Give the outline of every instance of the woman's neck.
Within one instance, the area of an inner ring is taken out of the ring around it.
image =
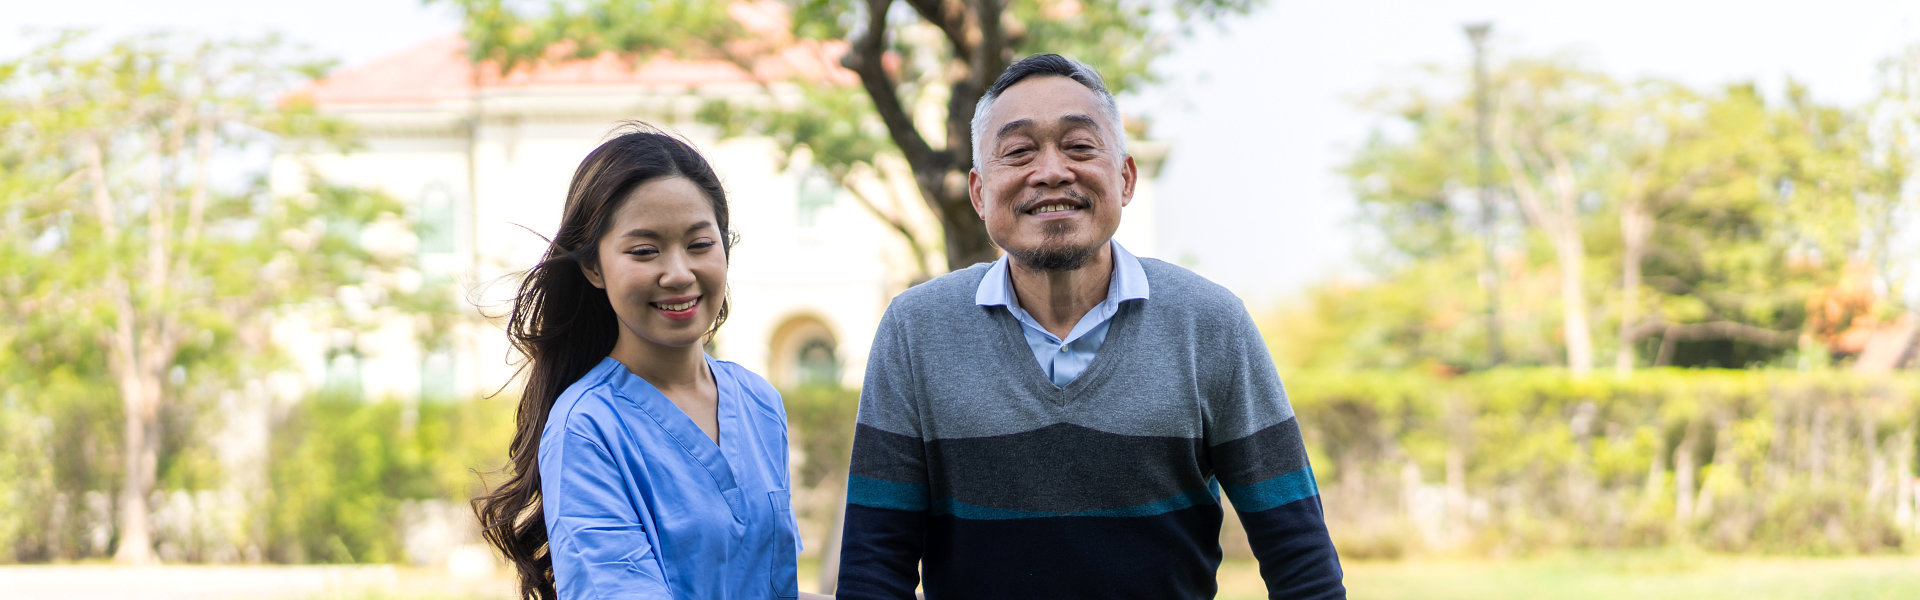
[[[711,378],[702,348],[696,345],[683,348],[661,347],[650,347],[624,337],[617,342],[610,356],[620,362],[631,372],[660,389],[676,389],[697,388],[709,384]]]

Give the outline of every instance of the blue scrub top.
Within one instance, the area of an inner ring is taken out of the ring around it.
[[[538,455],[545,518],[557,590],[562,600],[614,598],[751,599],[797,597],[796,559],[800,544],[791,507],[785,413],[778,394],[766,380],[735,364],[707,357],[718,393],[718,446],[662,392],[609,357],[568,388],[555,403],[543,432]]]

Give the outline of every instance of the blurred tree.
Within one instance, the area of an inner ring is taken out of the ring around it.
[[[1522,340],[1528,339],[1527,322],[1538,310],[1536,281],[1528,271],[1534,248],[1550,249],[1560,307],[1558,344],[1571,371],[1584,374],[1592,356],[1590,333],[1589,306],[1616,305],[1615,368],[1624,374],[1636,366],[1643,351],[1649,363],[1739,367],[1783,357],[1798,344],[1809,297],[1818,286],[1835,282],[1847,257],[1870,253],[1887,208],[1875,208],[1874,184],[1899,178],[1868,167],[1868,140],[1857,113],[1814,102],[1799,85],[1790,85],[1782,101],[1770,105],[1751,85],[1735,85],[1707,95],[1667,82],[1645,80],[1619,83],[1560,60],[1518,60],[1498,67],[1491,77],[1498,95],[1492,138],[1500,163],[1495,175],[1518,205],[1521,252],[1504,259],[1503,294],[1515,295],[1502,322]],[[1382,290],[1470,276],[1459,269],[1461,256],[1479,251],[1466,201],[1475,175],[1464,148],[1471,148],[1472,98],[1409,87],[1379,93],[1369,106],[1392,117],[1346,166],[1367,223],[1382,232],[1393,256]],[[1448,302],[1380,303],[1406,308],[1426,324],[1451,322],[1439,312]],[[1451,366],[1474,364],[1470,354],[1431,357]],[[1408,288],[1394,293],[1416,298],[1442,295]],[[1457,353],[1464,332],[1446,333]]]
[[[404,257],[368,252],[359,236],[363,224],[404,214],[402,206],[385,196],[313,182],[310,193],[294,198],[269,198],[262,177],[233,174],[287,135],[344,143],[344,132],[297,99],[275,103],[272,95],[320,72],[322,66],[291,61],[278,41],[212,42],[147,35],[104,44],[77,33],[63,33],[14,61],[0,64],[0,128],[8,142],[0,154],[0,317],[6,321],[8,376],[24,371],[65,376],[11,380],[65,397],[117,396],[122,420],[115,560],[137,564],[155,560],[148,502],[161,476],[165,413],[192,395],[235,389],[275,365],[267,322],[286,311],[328,311],[327,297]],[[51,435],[90,437],[94,432],[80,430]]]
[[[667,51],[680,58],[727,60],[754,74],[753,59],[799,41],[847,44],[839,63],[858,76],[859,87],[800,81],[802,93],[769,106],[708,107],[701,115],[729,132],[750,131],[780,140],[790,159],[800,149],[910,242],[917,254],[925,251],[900,207],[875,200],[885,189],[866,190],[853,176],[907,179],[913,188],[941,225],[947,266],[951,270],[998,257],[968,198],[967,175],[972,167],[970,121],[976,101],[1013,58],[1048,51],[1070,56],[1098,68],[1115,92],[1151,79],[1150,62],[1165,53],[1171,37],[1154,11],[1170,11],[1181,28],[1245,13],[1262,0],[766,0],[757,3],[696,0],[601,0],[510,6],[508,0],[452,0],[465,11],[472,58],[509,70],[519,64],[552,58],[591,57],[609,50],[639,60]]]
[[[1648,304],[1623,305],[1619,341],[1628,347],[1652,351],[1651,365],[1683,364],[1740,367],[1778,357],[1795,346],[1806,323],[1805,303],[1818,285],[1837,280],[1843,261],[1825,260],[1822,256],[1845,256],[1858,236],[1852,220],[1860,178],[1849,168],[1860,160],[1857,130],[1846,111],[1813,103],[1797,84],[1789,84],[1785,102],[1770,106],[1751,85],[1730,86],[1718,95],[1690,99],[1691,108],[1672,102],[1666,131],[1682,134],[1639,138],[1638,151],[1628,162],[1639,164],[1623,182],[1623,271],[1646,269],[1645,288],[1621,286],[1627,301],[1646,291]],[[1629,210],[1639,210],[1646,226],[1629,237]],[[1657,351],[1640,343],[1658,336]],[[1646,308],[1646,318],[1631,318],[1639,308]]]
[[[1576,377],[1590,372],[1594,356],[1585,270],[1588,257],[1583,223],[1607,201],[1593,193],[1602,185],[1596,180],[1604,170],[1610,136],[1622,116],[1609,105],[1620,97],[1620,86],[1608,77],[1550,62],[1517,61],[1506,67],[1494,88],[1495,106],[1489,142],[1507,175],[1507,181],[1527,223],[1544,234],[1552,243],[1560,276],[1560,290],[1566,365]]]
[[[1901,248],[1899,225],[1920,222],[1920,149],[1915,145],[1920,143],[1920,42],[1909,46],[1880,63],[1879,95],[1867,106],[1869,191],[1863,199],[1869,206],[1865,219],[1868,228],[1867,258],[1885,285],[1884,295],[1904,304],[1909,302],[1913,257],[1920,254],[1912,239],[1905,240],[1907,247]],[[1910,311],[1915,307],[1908,304],[1902,307]]]
[[[1489,142],[1498,160],[1494,182],[1509,191],[1527,225],[1550,244],[1560,276],[1561,336],[1567,366],[1577,375],[1590,372],[1593,356],[1587,276],[1587,228],[1609,203],[1598,194],[1608,169],[1609,147],[1623,114],[1610,105],[1623,97],[1619,83],[1561,60],[1517,60],[1495,67],[1488,77],[1493,103]],[[1376,134],[1347,167],[1367,219],[1381,229],[1395,249],[1409,257],[1432,256],[1433,252],[1458,252],[1471,236],[1462,218],[1464,195],[1475,183],[1471,154],[1462,150],[1472,147],[1473,108],[1471,94],[1437,95],[1417,87],[1380,93],[1371,103],[1375,109],[1394,115],[1397,135]]]

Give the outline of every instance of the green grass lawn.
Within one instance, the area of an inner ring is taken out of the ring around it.
[[[1460,600],[1541,599],[1570,600],[1631,598],[1637,600],[1803,600],[1920,599],[1920,555],[1842,558],[1814,558],[1723,556],[1673,550],[1569,553],[1543,558],[1511,560],[1476,560],[1346,561],[1346,583],[1352,600]],[[476,591],[474,581],[455,587],[431,572],[403,570],[392,589],[347,591],[303,597],[299,600],[511,600],[512,582],[503,579]],[[1262,600],[1266,598],[1256,565],[1252,560],[1228,560],[1220,568],[1221,600]],[[818,562],[803,559],[800,571],[801,590],[816,590]]]
[[[1730,557],[1663,551],[1631,553],[1581,553],[1534,559],[1502,561],[1477,560],[1380,562],[1376,561],[1350,561],[1345,564],[1346,585],[1353,600],[1395,599],[1474,600],[1551,598],[1565,600],[1634,598],[1640,600],[1674,599],[1707,600],[1823,599],[1828,600],[1920,598],[1920,556],[1819,558]],[[1256,565],[1250,561],[1228,561],[1220,570],[1222,600],[1265,599]]]

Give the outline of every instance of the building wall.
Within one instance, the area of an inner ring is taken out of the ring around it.
[[[802,159],[789,168],[771,141],[761,138],[719,140],[712,129],[669,114],[648,114],[644,100],[621,108],[515,97],[500,106],[485,104],[483,124],[471,137],[462,121],[471,107],[458,104],[436,107],[401,106],[330,110],[361,128],[362,142],[352,153],[289,151],[276,158],[271,181],[276,193],[299,194],[310,170],[332,182],[383,190],[407,205],[416,233],[364,232],[363,242],[412,246],[422,285],[447,286],[461,299],[460,310],[504,316],[518,284],[517,272],[537,263],[556,229],[569,180],[579,161],[624,118],[642,118],[686,137],[712,161],[728,192],[734,229],[741,237],[730,264],[731,316],[716,339],[715,355],[791,385],[798,382],[793,356],[775,356],[774,345],[797,352],[807,339],[775,339],[776,334],[832,340],[841,384],[858,385],[868,341],[888,300],[909,279],[885,257],[906,254],[901,240]],[[407,397],[451,383],[455,388],[441,393],[464,396],[498,389],[512,373],[502,319],[481,321],[456,329],[449,353],[419,346],[414,322],[394,316],[344,342],[324,324],[282,328],[283,342],[293,347],[310,382],[322,386],[329,378],[328,350],[351,344],[359,353],[358,377],[369,397]],[[349,292],[343,301],[367,303]]]

